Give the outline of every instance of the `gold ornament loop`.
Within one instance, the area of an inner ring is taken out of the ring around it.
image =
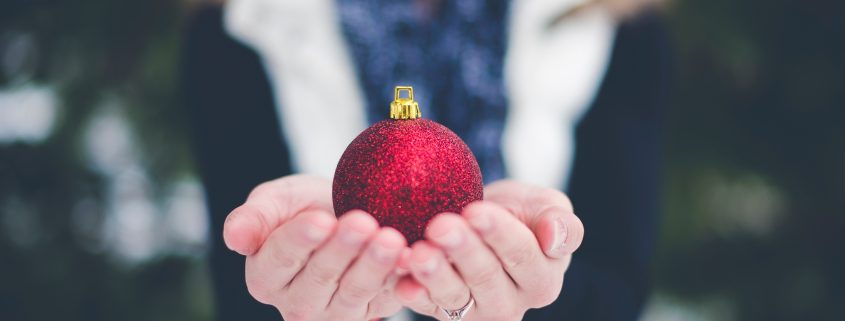
[[[418,104],[414,99],[413,87],[409,86],[395,86],[394,100],[390,105],[390,119],[412,119],[421,118],[421,112]],[[401,92],[407,92],[407,97],[405,98],[401,97]]]

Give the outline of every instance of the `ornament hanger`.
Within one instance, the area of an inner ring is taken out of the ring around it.
[[[413,87],[409,86],[395,86],[394,100],[390,105],[390,119],[412,119],[421,118],[421,112],[418,104],[414,99]],[[402,98],[402,92],[407,92],[407,97]]]

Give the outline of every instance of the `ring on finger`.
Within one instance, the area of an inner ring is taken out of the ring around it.
[[[469,301],[462,307],[458,309],[452,310],[446,309],[442,307],[438,307],[446,314],[450,321],[461,321],[465,316],[468,312],[470,308],[474,305],[475,301],[471,295]]]

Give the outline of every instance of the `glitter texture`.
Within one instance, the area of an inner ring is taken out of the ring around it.
[[[340,215],[354,209],[361,209],[373,215],[382,226],[391,226],[403,233],[410,244],[422,238],[423,232],[429,220],[438,213],[447,212],[459,213],[465,205],[483,198],[483,184],[479,165],[467,145],[454,133],[442,125],[428,119],[404,120],[389,119],[377,123],[363,131],[347,148],[338,163],[333,182],[333,199],[335,212]]]

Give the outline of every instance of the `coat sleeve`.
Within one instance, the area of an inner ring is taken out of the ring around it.
[[[561,297],[552,306],[527,313],[526,320],[637,320],[649,293],[650,262],[657,234],[660,205],[663,123],[670,84],[668,37],[660,18],[654,14],[646,14],[619,27],[610,65],[601,88],[592,107],[577,128],[575,164],[568,191],[578,215],[585,225],[585,237],[582,247],[574,256],[573,262],[567,274]]]
[[[218,7],[206,7],[195,12],[187,24],[183,52],[181,87],[186,107],[186,115],[193,134],[195,162],[204,184],[211,222],[211,247],[209,255],[210,272],[214,287],[214,305],[217,319],[225,321],[246,320],[280,320],[279,313],[272,307],[257,302],[248,294],[244,279],[244,257],[226,249],[222,239],[222,228],[226,215],[245,200],[252,188],[258,184],[290,173],[287,151],[281,134],[270,88],[261,61],[255,53],[234,40],[224,32],[222,25],[222,9]]]

